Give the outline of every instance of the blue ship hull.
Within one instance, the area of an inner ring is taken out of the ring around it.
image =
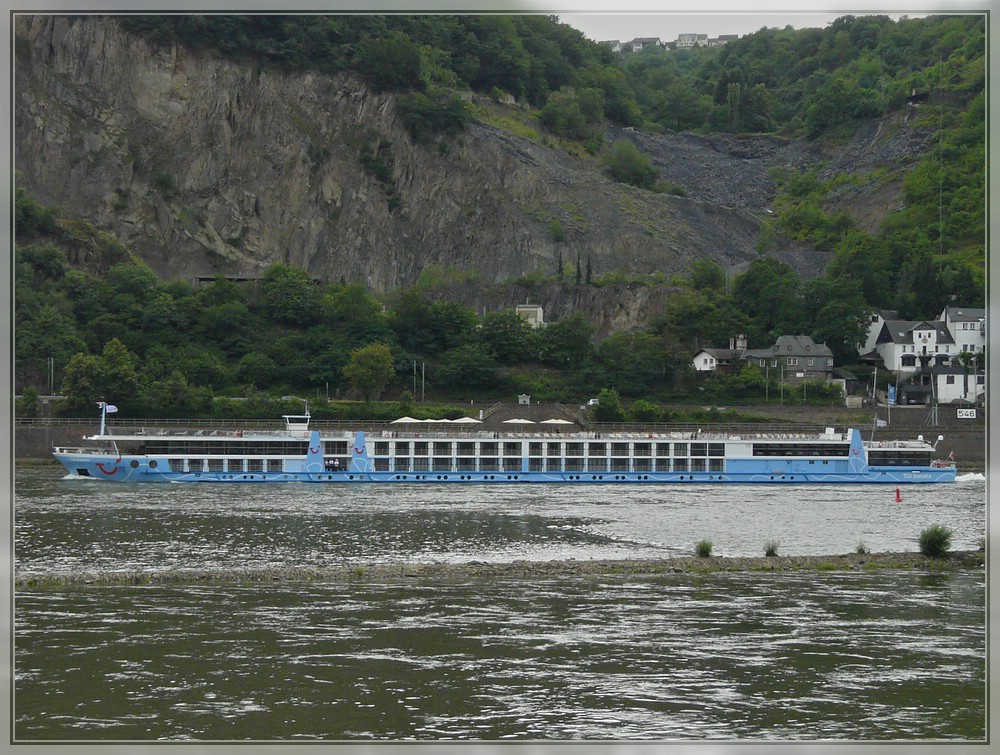
[[[859,472],[785,473],[768,471],[728,473],[708,472],[684,473],[631,472],[576,473],[536,472],[503,473],[499,472],[435,472],[407,473],[367,471],[277,472],[268,473],[184,472],[160,471],[168,467],[165,463],[158,464],[159,469],[150,469],[145,462],[134,468],[127,464],[131,460],[108,457],[108,462],[60,459],[73,475],[86,479],[139,483],[283,483],[476,484],[520,484],[527,483],[594,484],[624,483],[645,484],[853,484],[861,483],[884,484],[946,483],[954,481],[956,473],[955,467],[918,469],[908,468],[866,468]]]

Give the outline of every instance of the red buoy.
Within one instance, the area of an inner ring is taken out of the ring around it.
[[[899,488],[897,488],[896,491],[896,499],[895,497],[896,502],[902,502],[901,492]]]

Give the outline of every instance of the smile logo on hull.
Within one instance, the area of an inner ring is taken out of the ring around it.
[[[115,461],[114,467],[110,470],[106,469],[103,462],[97,462],[96,465],[100,471],[104,474],[108,476],[112,476],[116,474],[120,468],[118,463],[121,461],[121,457],[118,457]]]

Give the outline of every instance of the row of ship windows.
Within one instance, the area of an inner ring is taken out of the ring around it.
[[[209,459],[191,458],[189,459],[171,459],[169,463],[173,472],[280,472],[284,471],[283,459],[277,458],[267,459],[207,458]],[[150,467],[155,466],[155,461],[150,461]]]
[[[655,455],[661,457],[678,456],[723,457],[726,450],[723,443],[638,443],[528,442],[528,456],[574,456],[579,457],[632,456],[647,457]],[[453,456],[522,456],[522,442],[418,442],[396,441],[392,443],[379,441],[374,443],[374,456]]]
[[[720,458],[662,459],[593,458],[580,459],[528,458],[528,471],[560,471],[573,472],[596,471],[605,472],[652,471],[697,472],[701,471],[724,472],[724,460]],[[393,459],[379,458],[373,460],[374,471],[418,472],[425,471],[458,472],[467,471],[523,471],[521,457],[499,458],[480,458],[477,465],[475,458],[420,458],[398,457]],[[219,458],[197,459],[171,459],[171,470],[175,472],[283,472],[283,459],[229,459]],[[327,460],[327,470],[348,469],[347,460]]]
[[[703,471],[724,472],[724,458],[672,458],[661,459],[639,458],[575,458],[534,457],[527,460],[527,471],[548,472],[598,472]],[[393,459],[376,457],[373,461],[375,471],[413,472],[430,471],[460,472],[465,471],[524,471],[520,457],[500,458],[478,458],[468,458],[458,457],[420,458],[398,457]]]

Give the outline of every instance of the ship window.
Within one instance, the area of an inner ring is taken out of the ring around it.
[[[414,455],[419,456],[424,456],[428,455],[428,442],[414,442]]]
[[[634,471],[639,472],[646,472],[652,470],[652,464],[651,459],[647,458],[641,459],[634,459]]]
[[[577,442],[566,443],[566,456],[584,456],[584,444]]]
[[[405,472],[409,471],[410,461],[409,457],[401,456],[397,456],[394,460],[394,470],[398,472]]]
[[[684,457],[688,456],[688,443],[675,443],[674,446],[674,456]]]
[[[247,472],[263,472],[263,460],[259,459],[248,459],[247,466]]]
[[[503,457],[503,465],[504,471],[521,471],[522,466],[520,457]]]
[[[374,461],[374,467],[375,471],[385,472],[389,470],[389,458],[375,458]]]
[[[542,453],[543,444],[539,442],[533,442],[529,444],[529,454],[535,456],[541,455]]]
[[[688,464],[689,460],[685,458],[674,458],[674,467],[673,471],[678,472],[684,472],[688,471]]]
[[[551,457],[546,460],[546,471],[553,472],[560,472],[562,465],[562,458]]]
[[[374,443],[374,455],[379,456],[389,456],[389,443],[384,441],[378,441]]]
[[[532,457],[534,458],[529,458],[529,462],[528,467],[529,471],[543,471],[543,458]]]
[[[548,442],[547,445],[547,455],[552,456],[560,456],[562,452],[562,444],[559,442]]]
[[[435,457],[433,460],[433,469],[437,471],[451,471],[451,459],[447,457]]]
[[[396,441],[394,445],[394,451],[397,456],[405,456],[409,455],[410,451],[410,443],[407,441]]]
[[[347,441],[326,441],[324,445],[324,453],[331,455],[347,455],[348,449]]]
[[[724,456],[724,443],[708,443],[708,455],[711,457],[719,457]]]
[[[210,458],[208,461],[208,472],[220,472],[224,471],[224,459]]]
[[[430,459],[426,458],[415,458],[413,461],[413,472],[428,471],[430,468]]]
[[[611,456],[629,456],[629,443],[611,443]]]
[[[692,443],[690,455],[695,456],[703,457],[707,455],[707,443]]]
[[[629,471],[629,458],[612,458],[611,463],[611,471],[616,472]]]
[[[498,471],[500,468],[499,459],[496,457],[485,457],[480,459],[480,471]]]
[[[457,459],[457,467],[458,471],[475,471],[475,457],[461,457]]]
[[[505,456],[520,456],[522,449],[522,442],[503,442],[503,452]]]
[[[588,459],[588,471],[602,472],[607,471],[608,462],[607,458],[598,458],[592,457]]]
[[[457,442],[457,450],[456,454],[460,456],[475,456],[475,442]]]
[[[704,472],[706,467],[706,460],[703,458],[696,458],[691,460],[690,472]]]
[[[565,462],[565,472],[581,472],[584,468],[584,462],[582,458],[577,458],[575,459],[567,459]]]
[[[607,443],[588,443],[588,456],[605,456],[607,453]]]
[[[434,442],[432,445],[433,451],[433,455],[438,456],[450,456],[452,453],[452,442]]]
[[[499,444],[494,442],[485,442],[481,444],[480,455],[485,456],[498,456],[498,448]]]
[[[267,459],[267,472],[278,472],[283,471],[283,460],[276,458]]]
[[[635,443],[633,455],[638,456],[646,457],[651,455],[652,444],[648,443]]]
[[[724,460],[720,458],[709,458],[709,472],[720,472],[724,471]]]
[[[244,468],[243,459],[228,459],[227,462],[227,471],[234,472],[243,472]]]

